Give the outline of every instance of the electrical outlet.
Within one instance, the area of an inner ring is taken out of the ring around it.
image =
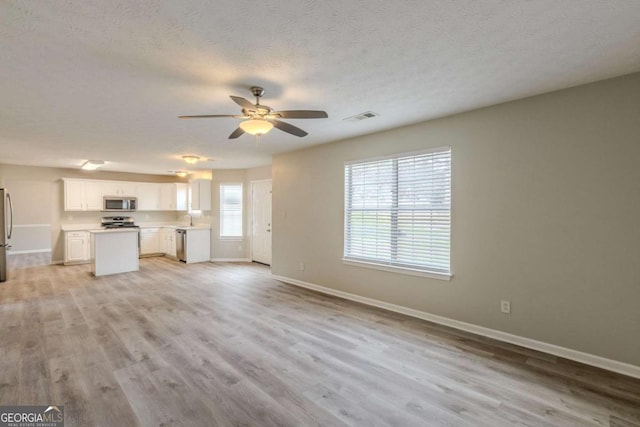
[[[68,220],[73,220],[73,216],[72,215],[68,215]]]
[[[300,262],[299,265],[299,270],[301,271],[305,271],[305,264],[302,262]]]
[[[510,301],[506,300],[501,300],[501,304],[500,309],[501,307],[501,312],[505,314],[511,314],[511,306]]]

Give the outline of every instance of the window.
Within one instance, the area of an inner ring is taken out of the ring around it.
[[[229,184],[220,184],[220,237],[226,237],[237,238],[243,236],[243,192],[241,183],[233,183]]]
[[[403,154],[385,158],[351,162],[345,164],[345,229],[344,262],[364,263],[372,267],[449,279],[450,275],[450,217],[451,195],[451,150],[447,147],[426,152]]]

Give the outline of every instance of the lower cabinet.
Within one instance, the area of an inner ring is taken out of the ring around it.
[[[172,227],[159,227],[155,228],[142,228],[140,231],[140,254],[141,256],[166,254],[165,255],[176,258],[176,229]]]
[[[206,229],[188,229],[186,233],[186,264],[201,262],[210,262],[210,230]]]
[[[147,255],[160,254],[164,252],[162,247],[161,230],[160,228],[142,228],[140,231],[140,255]]]
[[[90,261],[90,236],[88,231],[67,231],[65,234],[65,247],[64,264],[84,263]]]
[[[176,232],[175,228],[165,227],[167,228],[162,228],[162,252],[171,257],[176,257]]]

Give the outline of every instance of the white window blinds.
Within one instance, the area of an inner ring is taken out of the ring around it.
[[[359,261],[393,267],[450,274],[450,218],[451,196],[451,149],[447,147],[428,152],[404,154],[388,158],[351,162],[345,165],[345,231],[344,254],[345,260]]]
[[[220,237],[243,237],[243,218],[242,214],[243,208],[243,197],[242,184],[238,183],[232,184],[220,184]]]

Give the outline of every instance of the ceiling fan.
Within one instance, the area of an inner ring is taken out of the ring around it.
[[[305,137],[308,133],[301,129],[288,123],[278,120],[282,118],[287,119],[299,119],[328,118],[326,111],[301,110],[276,111],[265,105],[260,104],[260,99],[264,93],[264,89],[261,87],[254,86],[249,89],[256,98],[256,105],[244,98],[235,96],[229,96],[232,100],[242,107],[242,114],[236,115],[208,115],[178,116],[183,119],[200,118],[211,118],[232,117],[244,120],[235,131],[229,135],[229,139],[234,139],[246,133],[259,136],[265,134],[275,127],[287,133],[300,137]]]

